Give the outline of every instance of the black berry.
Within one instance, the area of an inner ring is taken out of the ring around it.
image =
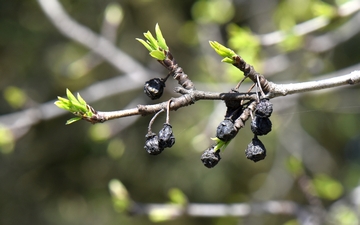
[[[253,120],[251,122],[251,129],[254,134],[259,136],[268,134],[271,130],[272,128],[272,124],[269,118],[267,117],[263,117],[255,116]]]
[[[145,83],[144,88],[144,93],[153,100],[160,98],[162,96],[164,87],[165,87],[165,83],[162,79],[158,78],[153,78]]]
[[[219,153],[220,151],[221,150],[217,150],[215,153],[214,148],[216,146],[212,146],[212,147],[206,150],[205,151],[202,155],[201,158],[201,160],[203,163],[207,168],[211,168],[217,165],[221,158]]]
[[[216,137],[223,141],[229,141],[235,137],[237,133],[237,129],[234,127],[234,123],[230,120],[225,119],[218,125],[217,130]]]
[[[145,148],[147,152],[151,155],[156,155],[160,154],[163,150],[164,149],[159,146],[159,140],[157,135],[153,133],[151,134],[147,134],[146,136],[146,140],[144,148]]]
[[[255,136],[252,140],[247,147],[246,151],[245,149],[245,154],[247,158],[255,162],[262,160],[266,157],[266,151],[265,147],[261,141]]]
[[[164,148],[169,148],[173,146],[175,142],[175,138],[173,134],[172,127],[170,124],[166,123],[165,123],[163,128],[160,130],[158,135],[159,139],[159,147],[163,149]]]
[[[269,99],[261,99],[257,106],[255,111],[255,115],[261,117],[270,117],[273,111],[273,107],[272,103],[270,103]]]

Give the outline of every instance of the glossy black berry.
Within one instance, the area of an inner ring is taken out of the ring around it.
[[[220,154],[220,150],[217,150],[215,153],[214,148],[216,146],[212,146],[212,147],[206,150],[205,151],[202,155],[201,158],[201,160],[203,163],[207,168],[211,168],[217,165],[221,158],[219,152]]]
[[[254,134],[259,136],[268,134],[271,130],[272,128],[272,124],[269,118],[267,117],[263,117],[255,116],[253,120],[251,122],[251,129]]]
[[[261,117],[270,117],[273,111],[273,107],[272,103],[270,103],[269,99],[261,99],[257,106],[255,111],[255,115]]]
[[[164,87],[165,87],[165,83],[162,79],[158,78],[153,78],[145,83],[144,88],[144,93],[153,100],[160,98],[162,96]]]
[[[223,141],[229,141],[235,137],[237,133],[237,129],[234,127],[234,123],[230,120],[225,119],[218,125],[217,130],[216,137]]]
[[[256,137],[254,137],[247,147],[245,151],[245,154],[247,158],[255,162],[262,160],[266,157],[266,151],[265,147],[261,141]]]
[[[175,142],[175,138],[173,134],[172,127],[170,124],[166,123],[165,123],[162,129],[160,130],[158,135],[159,139],[159,147],[162,148],[169,148],[173,146]]]
[[[149,154],[152,155],[156,155],[160,154],[163,150],[163,148],[160,148],[159,144],[159,140],[157,135],[153,133],[151,134],[147,134],[146,137],[145,145],[144,147]]]

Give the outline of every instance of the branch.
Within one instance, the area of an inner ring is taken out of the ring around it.
[[[270,99],[272,98],[294,94],[336,87],[346,85],[351,85],[360,83],[360,71],[354,71],[349,74],[333,78],[330,78],[316,81],[288,84],[277,84],[272,82],[268,82],[264,77],[263,83],[267,84],[263,88],[266,94],[266,97]],[[256,93],[230,93],[208,92],[196,90],[189,90],[179,87],[175,91],[184,95],[173,99],[170,105],[170,110],[172,111],[193,104],[197,101],[202,100],[256,100]],[[168,101],[151,105],[139,105],[135,108],[123,110],[103,112],[98,111],[99,121],[103,122],[109,120],[125,117],[139,115],[146,116],[144,115],[152,114],[162,109],[166,109]]]
[[[353,0],[345,3],[337,8],[337,12],[333,16],[333,18],[331,18],[324,16],[320,16],[304,22],[296,25],[292,29],[290,33],[297,36],[302,36],[310,33],[325,27],[329,25],[335,17],[345,17],[355,13],[360,10],[360,0]],[[287,37],[289,32],[281,31],[277,31],[262,35],[257,35],[260,41],[263,46],[269,46],[283,42]]]
[[[356,70],[349,74],[327,79],[315,81],[306,82],[289,84],[276,84],[269,81],[268,88],[268,98],[272,98],[280,96],[284,96],[292,94],[305,92],[318,90],[336,87],[344,85],[352,85],[360,83],[360,71]]]
[[[311,37],[309,43],[305,44],[305,48],[309,50],[309,51],[318,52],[318,53],[328,51],[334,48],[338,45],[348,40],[358,34],[360,30],[360,26],[358,26],[358,25],[360,21],[360,13],[357,13],[346,22],[339,27],[322,35],[314,37]]]
[[[172,99],[169,108],[170,112],[194,103],[199,100],[256,100],[256,93],[230,93],[208,92],[196,90],[187,90],[183,88],[179,87],[175,91],[183,94],[182,96]],[[114,119],[131,116],[140,115],[144,116],[150,114],[154,113],[167,108],[168,101],[160,103],[151,105],[139,105],[135,108],[123,110],[104,112],[98,111],[96,116],[99,115],[99,123],[101,118],[105,120],[101,122],[109,120]]]
[[[133,74],[131,78],[134,83],[142,82],[145,78],[143,74],[147,74],[145,70],[142,66],[129,56],[121,51],[113,44],[107,39],[96,34],[92,31],[73,20],[65,11],[61,4],[56,0],[37,0],[42,9],[46,15],[49,19],[60,32],[65,36],[73,40],[74,40],[90,49],[95,53],[102,57],[106,60],[113,66],[117,69],[127,74]],[[138,71],[142,73],[134,73],[134,71]]]
[[[270,201],[266,202],[250,204],[245,203],[227,204],[212,204],[190,203],[185,206],[178,205],[174,204],[147,204],[135,203],[133,209],[128,209],[132,215],[151,215],[157,212],[162,213],[164,217],[168,216],[169,218],[174,219],[174,217],[178,217],[183,215],[187,215],[195,217],[223,217],[228,216],[243,217],[259,213],[261,214],[265,213],[272,214],[296,215],[299,214],[300,207],[296,203],[288,201]]]

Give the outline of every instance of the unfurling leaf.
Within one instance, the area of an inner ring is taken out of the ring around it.
[[[227,58],[222,59],[221,62],[223,62],[231,64],[235,63],[235,60],[231,58],[225,57]]]
[[[136,38],[136,40],[143,44],[147,49],[152,57],[158,60],[163,60],[167,57],[165,51],[168,51],[168,47],[158,24],[156,24],[155,28],[156,40],[154,37],[151,33],[150,31],[144,33],[146,40],[141,40],[143,39]]]
[[[69,89],[66,89],[66,94],[68,98],[68,99],[62,97],[58,97],[58,102],[57,100],[54,104],[58,107],[62,109],[66,110],[72,113],[77,117],[70,119],[66,122],[66,125],[70,124],[82,119],[86,119],[88,120],[93,116],[95,112],[86,102],[80,95],[78,92],[77,97],[77,98],[73,95]]]
[[[153,48],[145,41],[141,39],[137,38],[136,39],[136,40],[143,44],[148,50],[150,52],[154,50],[155,49],[151,49]]]
[[[153,49],[158,49],[159,46],[157,41],[153,36],[149,30],[147,33],[144,33],[144,36],[147,38],[148,42],[152,48]]]
[[[159,26],[158,23],[157,23],[155,27],[155,31],[158,43],[160,47],[164,50],[168,50],[168,47],[164,38],[161,31]]]
[[[224,58],[227,58],[232,59],[232,57],[236,56],[236,53],[232,50],[228,48],[227,48],[219,43],[215,41],[209,41],[209,43],[211,46],[217,53],[218,54]]]
[[[216,142],[215,148],[214,146],[214,151],[220,150],[222,147],[222,150],[226,150],[225,149],[231,141],[232,140],[228,141],[224,141],[216,137],[214,138],[212,138],[210,139]]]
[[[151,52],[150,51],[150,55],[154,58],[160,60],[164,60],[166,57],[164,52],[162,51],[156,50]]]
[[[72,118],[68,120],[67,119],[66,125],[68,125],[80,120],[82,119],[79,117],[75,117],[73,118]]]

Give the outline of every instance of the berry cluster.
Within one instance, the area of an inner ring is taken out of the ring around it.
[[[169,100],[167,108],[167,117],[163,127],[159,132],[158,135],[157,135],[151,131],[151,127],[154,121],[159,114],[164,111],[163,109],[156,113],[152,119],[149,124],[148,131],[147,135],[145,136],[146,138],[144,149],[151,155],[157,155],[161,153],[165,148],[171,148],[175,143],[175,138],[173,134],[172,127],[169,122],[169,113],[171,100]]]
[[[246,94],[248,94],[256,86],[256,98],[250,98],[250,100],[239,100],[234,98],[225,101],[227,109],[224,120],[218,126],[216,130],[216,138],[212,139],[217,141],[202,154],[201,160],[206,167],[211,168],[217,165],[220,160],[220,150],[223,150],[238,133],[239,130],[245,126],[245,122],[251,117],[251,129],[255,136],[245,150],[245,154],[247,158],[256,162],[266,157],[266,150],[263,144],[257,137],[268,134],[272,128],[272,124],[269,118],[273,110],[272,105],[266,97],[263,88],[267,91],[267,83],[263,76],[257,73],[252,66],[248,64],[232,50],[216,42],[210,42],[211,47],[223,58],[223,62],[229,63],[241,70],[244,74],[244,78],[230,91],[229,96],[234,93],[239,94],[238,89],[245,79],[250,78],[254,83]],[[146,82],[144,86],[144,93],[153,100],[158,99],[162,96],[167,78],[171,75],[185,90],[195,90],[194,85],[175,60],[169,49],[158,25],[155,28],[156,38],[150,32],[144,33],[146,40],[136,39],[141,43],[149,50],[151,56],[159,61],[158,62],[168,69],[170,73],[164,78],[153,78]],[[148,131],[144,148],[149,154],[154,155],[160,154],[166,148],[174,146],[175,140],[169,120],[169,113],[171,100],[169,100],[167,110],[167,118],[163,128],[159,131],[158,135],[151,131],[151,126],[155,119],[164,109],[157,112],[149,123]]]
[[[236,136],[238,132],[245,124],[245,120],[244,115],[248,113],[252,117],[251,126],[251,130],[255,136],[245,150],[246,159],[247,158],[255,162],[262,160],[266,157],[266,149],[263,143],[259,140],[258,136],[266,135],[272,130],[272,124],[269,118],[271,115],[273,110],[273,106],[266,97],[261,99],[256,101],[254,100],[246,102],[231,100],[224,101],[227,107],[226,115],[224,119],[218,126],[216,132],[216,138],[212,139],[217,141],[217,143],[206,150],[201,156],[201,160],[206,167],[211,168],[215,166],[220,160],[220,149],[227,146],[232,139]],[[233,89],[230,93],[235,91]]]
[[[240,116],[243,112],[245,104],[243,106],[240,101],[232,100],[226,100],[225,103],[227,107],[226,114],[224,119],[218,126],[216,130],[216,138],[213,140],[217,140],[218,143],[207,149],[201,156],[201,160],[206,167],[211,168],[215,166],[220,160],[220,148],[223,147],[225,148],[230,141],[236,136],[243,123],[241,121]],[[234,89],[230,93],[236,92]]]
[[[269,118],[273,111],[272,103],[266,98],[262,98],[259,102],[256,107],[255,111],[255,115],[251,122],[251,129],[254,134],[254,137],[251,142],[247,147],[245,151],[245,154],[247,158],[255,162],[262,160],[266,157],[266,151],[265,147],[262,142],[258,138],[258,136],[266,135],[270,132],[272,128],[272,124]]]
[[[154,133],[149,133],[145,136],[146,138],[144,149],[151,155],[157,155],[161,153],[165,148],[169,148],[173,146],[175,142],[175,138],[173,134],[172,127],[170,124],[164,123],[164,127],[160,130],[158,136]]]

